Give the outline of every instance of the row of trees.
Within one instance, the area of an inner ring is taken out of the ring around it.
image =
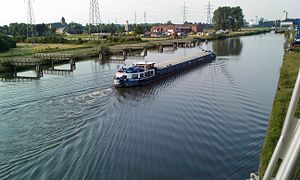
[[[28,30],[27,32],[28,26],[28,25],[24,23],[10,23],[12,24],[1,26],[0,27],[0,33],[8,35],[17,36],[27,36]],[[50,27],[45,24],[35,24],[37,25],[33,25],[34,35],[39,36],[45,36],[51,34],[55,32],[55,29],[51,29]]]
[[[90,31],[93,33],[99,32],[110,33],[114,34],[117,33],[121,33],[125,31],[125,30],[124,26],[117,24],[101,24],[97,26],[89,25],[84,26],[78,23],[70,22],[66,27],[64,31],[67,33],[74,34],[78,34],[89,33]],[[28,28],[27,24],[23,23],[10,23],[12,24],[1,26],[0,27],[0,33],[8,35],[17,36],[27,36],[27,28]],[[56,29],[52,27],[51,29],[49,25],[42,23],[44,24],[40,24],[32,25],[33,27],[32,28],[34,32],[34,36],[47,36],[53,34],[55,34]],[[153,25],[147,24],[134,24],[133,26],[132,24],[133,31],[138,34],[144,33],[145,31],[149,31]]]
[[[243,25],[244,21],[244,18],[243,11],[240,6],[234,7],[230,7],[226,6],[224,7],[220,7],[216,10],[215,10],[213,18],[214,28],[217,30],[221,30],[219,29],[226,30],[228,30],[227,29],[235,31],[240,30]]]

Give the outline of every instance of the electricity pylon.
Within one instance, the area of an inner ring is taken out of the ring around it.
[[[90,0],[89,17],[89,29],[90,39],[91,37],[95,38],[92,35],[92,26],[95,26],[96,28],[96,33],[98,34],[100,33],[100,29],[99,26],[101,22],[100,15],[99,5],[98,0]]]
[[[32,3],[33,5],[32,0],[24,0],[25,4],[26,2],[27,8],[27,39],[28,41],[30,34],[33,38],[34,34],[34,30],[33,23],[35,22],[33,8]]]

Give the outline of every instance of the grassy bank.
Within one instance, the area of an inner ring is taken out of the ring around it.
[[[273,103],[273,107],[272,112],[270,116],[268,131],[266,135],[265,142],[261,154],[260,162],[259,173],[262,178],[266,170],[268,164],[276,145],[281,133],[281,131],[287,110],[292,93],[297,76],[300,66],[300,47],[292,47],[290,51],[286,51],[284,57],[283,63],[280,72],[280,77],[277,92]],[[300,107],[299,104],[296,112],[296,116],[300,118]]]
[[[208,37],[200,37],[201,40],[210,40],[223,39],[227,38],[234,37],[246,36],[259,34],[266,33],[272,31],[269,29],[244,29],[240,31],[231,31],[225,34],[218,34],[212,35]]]
[[[69,50],[73,50],[89,48],[91,46],[87,45],[83,45],[65,44],[31,44],[19,43],[16,48],[13,48],[5,52],[1,53],[0,54],[0,58],[18,57],[22,57],[31,56],[36,53],[44,53],[57,52]]]

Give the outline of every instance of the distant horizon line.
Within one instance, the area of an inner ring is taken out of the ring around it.
[[[142,22],[138,23],[129,23],[130,25],[137,24],[167,24],[167,22]],[[33,23],[33,25],[45,24],[62,23],[59,21],[55,21],[57,22],[45,22],[37,23]],[[125,23],[121,23],[109,22],[105,23],[105,22],[99,24],[105,24],[103,25],[109,24],[122,25],[126,25],[126,20]],[[16,23],[21,24],[29,24],[26,22],[11,22],[8,24],[0,24],[0,26],[5,26],[5,25],[9,26],[8,25]],[[91,23],[85,23],[85,24],[77,22],[72,21],[69,23],[66,24],[75,23],[76,23],[84,26],[89,24]],[[201,22],[193,22],[187,21],[188,23],[197,24],[201,23],[202,24],[208,24],[210,23],[203,22],[199,21]],[[275,19],[270,20],[266,19],[264,20],[273,21],[281,21],[284,19],[277,19],[273,20]],[[170,23],[175,24],[182,24],[184,23],[172,22]],[[295,17],[291,18],[287,18],[290,19],[299,19]],[[251,22],[251,20],[249,21],[246,20],[246,22]]]

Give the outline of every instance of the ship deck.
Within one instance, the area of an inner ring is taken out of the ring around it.
[[[167,67],[171,65],[173,66],[174,65],[184,62],[194,59],[203,57],[208,55],[212,52],[204,51],[205,50],[197,52],[196,52],[183,57],[173,58],[175,59],[165,61],[163,62],[158,63],[154,66],[160,69],[166,68]]]

